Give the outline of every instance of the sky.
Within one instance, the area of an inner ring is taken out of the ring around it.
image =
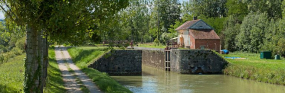
[[[5,18],[3,12],[1,10],[0,15],[0,19],[4,19]]]
[[[1,10],[0,12],[0,19],[4,19],[5,17],[3,12]],[[186,1],[190,1],[188,0],[178,0],[181,2]]]

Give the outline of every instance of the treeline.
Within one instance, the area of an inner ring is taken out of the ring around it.
[[[0,64],[1,64],[8,61],[8,59],[14,57],[14,56],[22,54],[24,52],[25,34],[23,28],[21,28],[17,26],[12,22],[6,22],[3,20],[1,20],[0,25]]]
[[[115,14],[111,20],[106,20],[99,26],[103,26],[97,34],[102,36],[102,40],[114,39],[129,40],[134,40],[137,42],[152,42],[165,44],[166,41],[177,36],[175,29],[186,21],[192,20],[194,15],[203,20],[212,26],[221,38],[222,46],[223,49],[227,49],[231,51],[237,51],[258,52],[264,50],[272,51],[276,54],[284,54],[285,49],[282,49],[285,43],[285,29],[284,24],[285,10],[285,1],[283,0],[209,0],[191,0],[184,2],[180,2],[177,0],[131,0],[129,6]]]
[[[176,36],[176,32],[172,29],[171,29],[177,20],[180,20],[181,14],[181,3],[178,2],[178,0],[133,0],[129,1],[129,6],[121,10],[116,14],[107,20],[102,21],[100,25],[98,27],[96,35],[101,36],[102,36],[101,41],[108,40],[133,40],[136,42],[153,42],[155,39],[157,42],[164,43],[166,39],[167,40],[171,38]]]
[[[231,51],[243,51],[252,52],[267,51],[271,51],[275,54],[280,54],[280,55],[284,54],[285,34],[285,19],[284,21],[285,13],[284,15],[285,7],[285,0],[260,0],[262,1],[245,0],[241,1],[237,0],[227,0],[226,6],[228,7],[227,18],[224,23],[224,30],[222,34],[224,43],[224,48],[228,49]]]

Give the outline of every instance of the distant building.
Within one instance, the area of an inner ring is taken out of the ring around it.
[[[188,21],[183,24],[177,28],[176,29],[177,33],[178,31],[178,37],[177,42],[180,47],[182,47],[182,46],[186,48],[195,49],[210,49],[218,51],[220,51],[220,38],[216,33],[212,27],[202,20],[195,17],[194,17],[192,21]]]

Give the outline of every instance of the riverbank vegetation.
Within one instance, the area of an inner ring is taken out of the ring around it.
[[[88,68],[88,65],[108,51],[109,50],[105,48],[87,47],[72,47],[74,48],[69,48],[68,51],[70,54],[74,63],[89,77],[90,77],[95,84],[99,87],[99,89],[107,93],[131,93],[131,91],[121,85],[116,81],[111,78],[110,78],[108,74],[103,72],[103,73],[98,71],[98,70],[90,68]]]
[[[230,75],[246,79],[256,80],[260,82],[264,82],[274,84],[278,84],[285,85],[285,61],[283,57],[281,60],[267,59],[260,59],[260,54],[252,53],[239,52],[235,52],[227,55],[223,55],[221,56],[228,57],[241,57],[242,59],[225,59],[229,62],[229,64],[224,70],[224,74],[229,75]],[[246,58],[247,59],[244,59],[242,58]]]

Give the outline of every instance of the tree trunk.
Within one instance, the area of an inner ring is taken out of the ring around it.
[[[47,35],[46,34],[44,39],[43,37],[43,82],[44,80],[43,85],[45,88],[46,82],[47,73],[48,61],[48,47],[49,47],[47,39]]]
[[[42,62],[41,60],[42,58],[41,53],[42,53],[40,48],[41,44],[41,40],[39,40],[40,34],[35,28],[31,26],[27,26],[27,47],[26,52],[25,69],[25,76],[24,89],[25,93],[42,93],[42,89],[43,90],[41,86],[42,85],[41,81],[42,65],[41,67]]]
[[[43,31],[39,31],[37,37],[38,35],[38,58],[39,62],[40,62],[38,66],[40,67],[38,68],[40,72],[38,73],[40,73],[39,76],[39,83],[38,87],[40,88],[39,92],[42,93],[43,93],[43,86],[44,82],[43,71],[44,73],[43,68],[44,67],[43,60],[44,62],[43,57],[43,53],[44,49],[43,46],[44,48],[43,43],[43,36],[42,35]]]

